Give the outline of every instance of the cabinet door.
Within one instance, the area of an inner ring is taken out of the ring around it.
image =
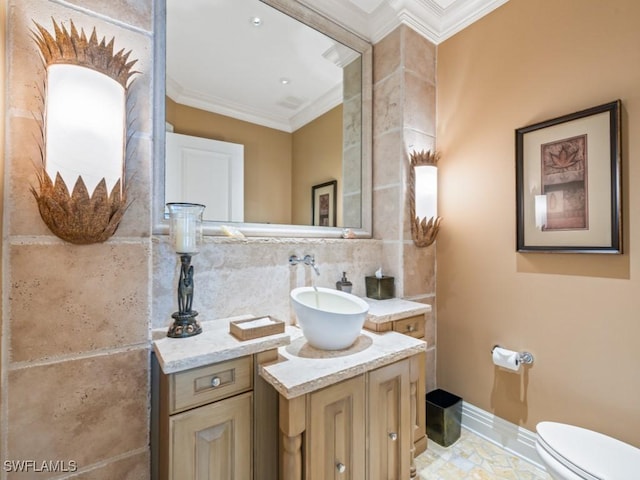
[[[252,478],[252,437],[251,433],[252,415],[252,392],[243,394],[200,407],[171,417],[170,422],[170,480],[246,480]]]
[[[306,480],[361,480],[365,478],[365,379],[363,375],[353,378],[310,394],[307,415],[308,420],[306,454]]]
[[[369,439],[370,445],[369,462],[369,480],[404,480],[409,478],[409,471],[411,463],[411,447],[413,427],[410,416],[410,378],[409,373],[410,365],[409,360],[404,360],[370,372],[369,377],[369,422],[370,428]]]

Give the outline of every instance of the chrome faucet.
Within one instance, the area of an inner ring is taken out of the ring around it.
[[[304,264],[312,267],[317,275],[321,275],[319,269],[315,262],[315,259],[313,255],[306,255],[302,258],[292,254],[289,258],[289,265],[296,265],[300,263],[304,263]]]

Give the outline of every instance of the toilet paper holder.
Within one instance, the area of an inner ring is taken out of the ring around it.
[[[527,365],[533,364],[534,360],[534,359],[533,355],[529,352],[525,351],[521,352],[518,352],[518,363],[521,364],[529,364]],[[497,344],[492,347],[491,351],[492,355],[494,350],[496,348],[504,348]]]

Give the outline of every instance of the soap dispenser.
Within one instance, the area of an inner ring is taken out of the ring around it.
[[[343,272],[342,277],[337,283],[336,281],[336,289],[347,293],[351,293],[352,287],[352,282],[349,281],[346,276],[346,272]]]

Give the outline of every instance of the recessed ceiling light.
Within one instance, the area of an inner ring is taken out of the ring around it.
[[[262,20],[261,18],[256,16],[257,17],[251,17],[249,20],[253,26],[258,27],[262,25]]]
[[[280,82],[282,85],[286,85],[290,84],[291,80],[283,77],[284,78],[280,78]]]

